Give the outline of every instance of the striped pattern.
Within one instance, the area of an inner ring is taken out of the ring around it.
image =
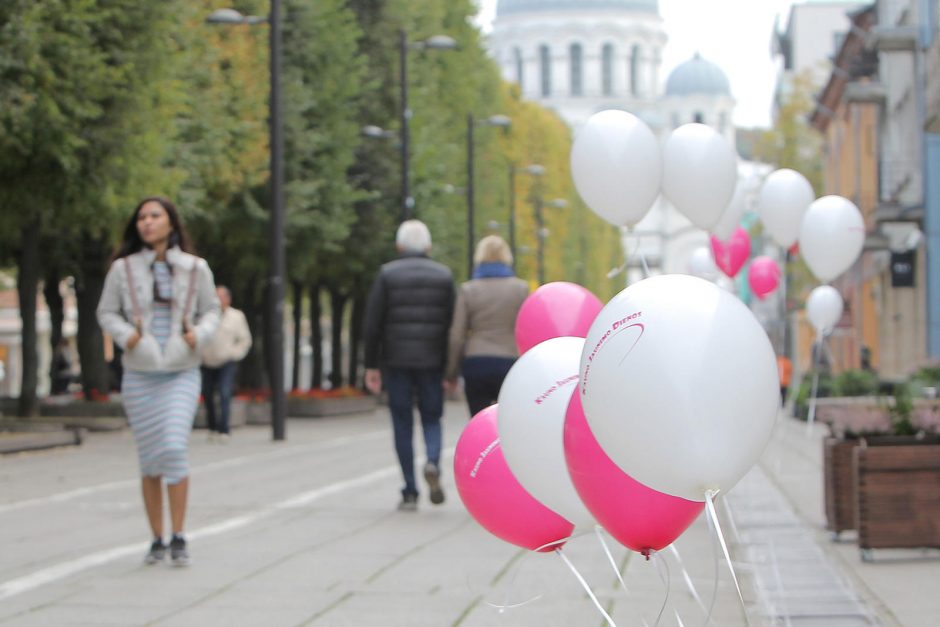
[[[170,302],[160,302],[154,301],[152,306],[153,314],[150,331],[157,341],[161,349],[164,350],[170,335],[171,320],[172,314]],[[163,299],[170,301],[172,294],[172,276],[167,262],[157,262],[153,263],[153,270],[156,292]]]
[[[137,444],[142,476],[163,476],[167,484],[177,484],[188,476],[188,441],[196,411],[201,382],[199,368],[175,372],[142,372],[125,370],[122,381],[122,402]]]

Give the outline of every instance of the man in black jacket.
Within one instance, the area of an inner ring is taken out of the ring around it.
[[[399,510],[416,511],[418,493],[415,478],[413,440],[413,400],[416,392],[427,456],[424,475],[428,484],[431,504],[440,504],[445,500],[440,481],[441,419],[443,412],[443,381],[449,329],[453,313],[455,293],[453,275],[447,267],[430,259],[431,237],[425,224],[417,220],[407,220],[399,226],[396,237],[399,258],[383,265],[372,287],[366,308],[365,345],[366,387],[375,394],[380,393],[384,379],[393,426],[395,445],[405,484]]]

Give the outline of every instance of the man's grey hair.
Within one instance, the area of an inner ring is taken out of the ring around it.
[[[432,243],[430,233],[426,225],[421,221],[412,219],[404,222],[398,227],[396,238],[396,246],[401,252],[416,253],[427,253],[431,248]]]

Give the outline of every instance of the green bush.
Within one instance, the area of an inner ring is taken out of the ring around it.
[[[808,420],[808,411],[809,401],[812,391],[812,387],[814,375],[814,371],[808,371],[801,380],[800,385],[794,403],[794,416],[802,420]],[[820,371],[816,397],[819,398],[829,397],[834,395],[834,381],[830,374]]]
[[[837,375],[833,381],[833,396],[867,396],[877,394],[879,389],[879,382],[876,374],[870,371],[862,370],[846,370]]]

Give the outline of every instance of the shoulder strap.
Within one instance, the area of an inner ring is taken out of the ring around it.
[[[188,317],[191,307],[196,284],[199,258],[195,258],[190,274],[190,278],[182,316],[183,325],[184,329],[188,330]]]
[[[142,324],[142,319],[135,286],[130,264],[126,255],[123,259],[127,283],[130,294],[133,309],[134,325],[138,328],[138,332],[141,332]]]

